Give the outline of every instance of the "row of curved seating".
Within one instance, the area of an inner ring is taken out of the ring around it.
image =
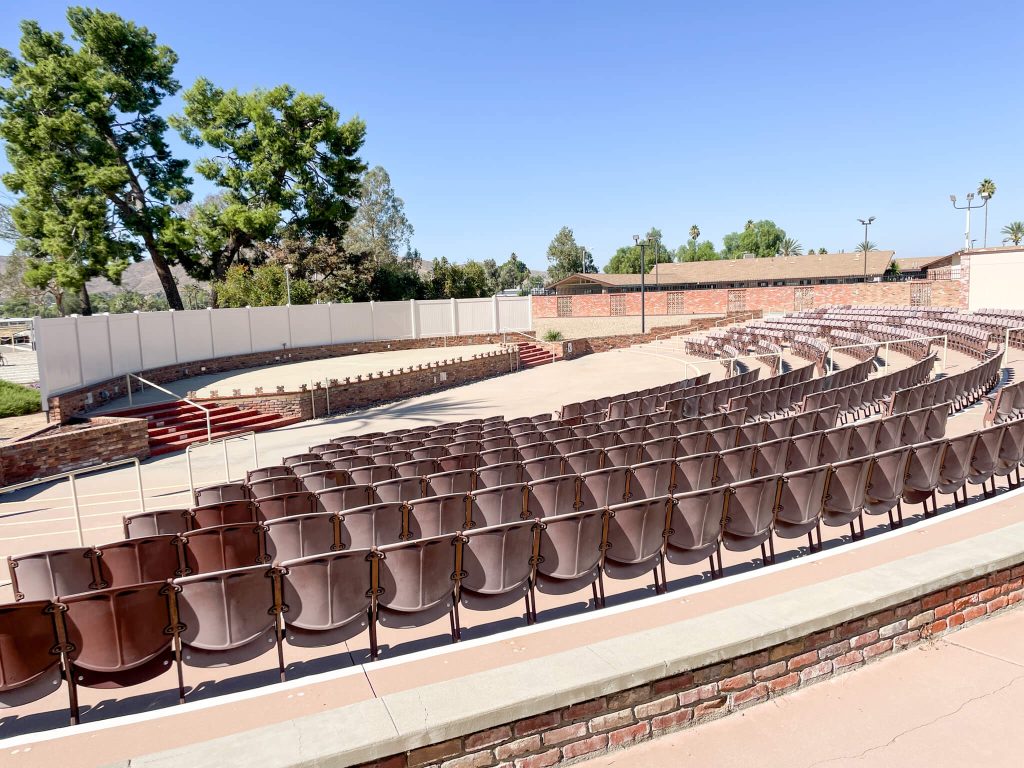
[[[999,355],[995,354],[970,369],[943,378],[916,384],[907,388],[901,388],[893,393],[888,409],[889,414],[905,410],[910,410],[938,402],[950,401],[953,410],[960,411],[975,404],[998,383],[1001,377],[1001,364]]]

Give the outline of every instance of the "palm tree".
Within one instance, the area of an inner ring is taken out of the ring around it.
[[[818,249],[818,254],[820,255],[824,255],[828,254],[828,250],[826,248],[822,247]]]
[[[695,224],[690,227],[689,233],[690,239],[695,241],[699,238],[701,233],[698,225]]]
[[[695,224],[690,227],[689,232],[691,243],[691,252],[690,259],[696,262],[697,254],[697,241],[701,234],[698,225]]]
[[[989,201],[994,195],[996,191],[996,186],[990,178],[985,178],[980,183],[977,191],[979,195],[984,201],[985,218],[983,247],[987,247],[987,206]]]
[[[877,245],[871,241],[865,240],[858,244],[855,249],[855,252],[860,253],[865,255],[869,252],[877,249]]]
[[[1015,246],[1019,246],[1024,239],[1024,222],[1020,221],[1015,221],[1002,228],[1001,233],[1006,236],[1006,239],[1012,241]]]
[[[780,255],[784,257],[798,256],[802,255],[802,246],[795,238],[787,237],[782,241],[780,248]]]

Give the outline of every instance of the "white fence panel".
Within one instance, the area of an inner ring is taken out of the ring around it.
[[[343,303],[329,305],[333,343],[347,343],[373,340],[374,336],[370,303]]]
[[[211,329],[211,310],[189,310],[173,312],[172,317],[174,327],[176,350],[176,362],[180,363],[204,360],[214,357],[213,344]]]
[[[329,305],[293,305],[288,308],[291,326],[291,346],[295,347],[327,345],[332,343],[331,322]]]
[[[43,403],[45,408],[47,395],[74,389],[84,384],[81,375],[76,327],[76,318],[53,318],[42,322],[36,321],[34,327]]]
[[[530,297],[498,297],[499,330],[505,331],[520,330],[532,330],[532,319]]]
[[[452,320],[452,306],[450,300],[430,300],[428,301],[417,301],[415,305],[417,316],[418,335],[422,338],[427,337],[454,335]]]
[[[412,337],[412,318],[409,303],[402,301],[392,302],[373,302],[373,318],[374,338],[378,340],[391,339],[403,339]]]
[[[142,367],[142,358],[139,334],[139,314],[112,314],[108,318],[112,375],[117,375],[139,371]]]
[[[272,307],[254,308],[250,311],[251,333],[253,352],[276,350],[280,350],[287,346],[291,346],[288,316],[288,307]]]
[[[494,298],[463,299],[456,303],[457,313],[458,332],[460,335],[490,333],[495,331],[494,304]]]
[[[80,366],[83,380],[87,382],[101,381],[113,376],[111,361],[107,319],[104,315],[78,317],[77,323],[78,343],[81,357]]]
[[[147,369],[170,365],[176,362],[176,353],[174,335],[174,327],[171,312],[139,313],[140,333],[142,341],[143,369]]]
[[[215,310],[209,310],[211,317],[213,333],[213,349],[215,357],[220,357],[241,354],[249,354],[252,350],[252,341],[249,324],[249,310],[245,308],[227,308]]]

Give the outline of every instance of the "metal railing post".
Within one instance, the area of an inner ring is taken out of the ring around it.
[[[127,396],[129,400],[129,405],[132,406],[133,402],[131,380],[130,374],[126,374]]]
[[[81,515],[78,499],[77,491],[76,478],[74,474],[70,474],[69,478],[73,509],[75,518],[76,529],[79,547],[84,546],[84,538]]]
[[[230,474],[229,461],[228,448],[228,444],[226,440],[222,441],[225,476],[225,482],[230,482],[231,477]]]

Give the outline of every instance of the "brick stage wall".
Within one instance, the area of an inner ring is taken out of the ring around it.
[[[0,446],[0,486],[14,484],[94,465],[126,458],[146,459],[150,454],[145,419],[98,417],[89,420],[88,427],[29,437]]]
[[[160,385],[195,376],[263,366],[395,350],[414,349],[445,348],[445,339],[438,337],[431,338],[390,340],[291,348],[202,360],[139,371],[140,376]],[[49,397],[50,416],[64,424],[72,417],[82,414],[128,394],[125,376],[119,376],[78,389]],[[447,337],[448,346],[502,343],[502,333]],[[137,391],[143,387],[136,381],[132,381],[132,390]]]
[[[444,359],[439,362],[377,372],[368,377],[345,378],[326,387],[287,392],[267,392],[258,390],[252,394],[239,393],[226,396],[219,392],[199,401],[242,407],[304,420],[332,415],[433,392],[508,373],[518,367],[517,348],[511,347],[506,351],[498,351],[462,358]]]
[[[519,768],[543,768],[586,756],[592,756],[713,719],[855,669],[1020,603],[1024,594],[1024,565],[1017,565],[794,640],[665,679],[441,742],[363,765],[378,768],[486,768],[496,766]]]
[[[930,294],[930,306],[967,308],[967,279],[958,280],[933,280],[803,286],[788,286],[736,289],[692,290],[677,292],[683,296],[682,308],[674,307],[672,314],[702,314],[759,309],[764,311],[787,312],[834,304],[871,304],[910,305],[912,295],[918,290]],[[640,293],[621,294],[588,294],[572,296],[572,317],[612,317],[612,297],[624,296],[618,314],[632,316],[640,314]],[[534,296],[532,301],[534,319],[558,317],[558,296]],[[646,298],[646,313],[650,315],[667,315],[669,291],[647,291]],[[730,306],[730,293],[739,304]],[[962,267],[962,275],[969,274],[969,267]],[[796,292],[801,291],[799,306]]]

